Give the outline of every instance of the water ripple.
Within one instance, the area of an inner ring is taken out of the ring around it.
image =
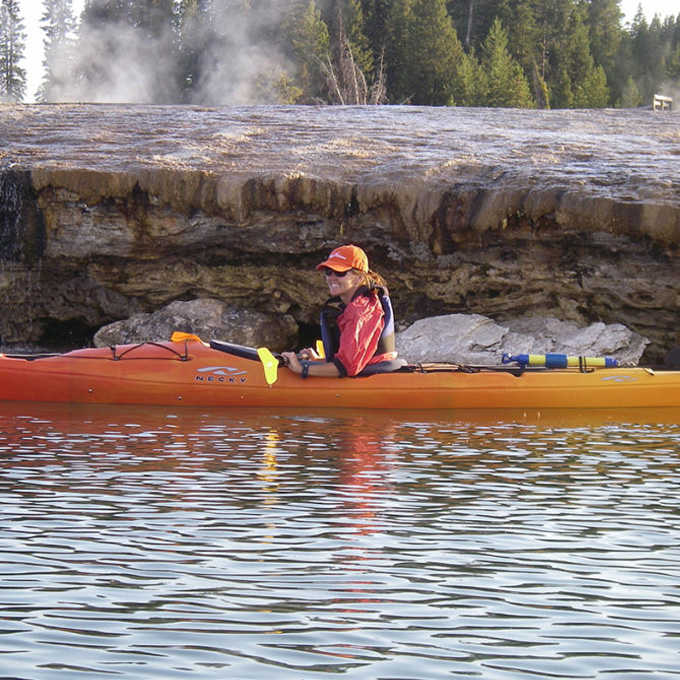
[[[519,416],[474,420],[355,414],[225,414],[111,410],[10,406],[0,416],[0,495],[4,520],[0,543],[0,677],[34,680],[117,677],[135,679],[184,677],[296,680],[341,675],[351,678],[414,680],[459,677],[491,679],[679,677],[680,622],[680,429],[677,423],[547,422]]]

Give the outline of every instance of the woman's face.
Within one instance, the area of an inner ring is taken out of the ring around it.
[[[349,301],[356,290],[363,282],[364,274],[358,271],[352,269],[345,272],[336,272],[330,269],[325,269],[324,272],[331,297],[339,296],[345,302]]]

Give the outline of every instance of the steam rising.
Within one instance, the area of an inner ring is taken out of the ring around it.
[[[187,22],[180,34],[168,26],[155,35],[148,31],[120,22],[91,25],[82,21],[76,40],[62,43],[48,55],[48,69],[52,76],[49,91],[49,100],[54,102],[83,101],[98,103],[176,103],[186,101],[208,105],[240,105],[267,103],[262,85],[271,82],[291,67],[284,57],[276,51],[271,42],[259,37],[281,19],[271,6],[259,16],[253,12],[246,13],[234,5],[233,0],[212,0],[209,22]],[[193,76],[187,84],[186,64],[193,54],[198,55]]]
[[[199,69],[200,74],[193,100],[199,103],[216,105],[227,104],[248,104],[263,103],[258,84],[267,81],[291,67],[271,44],[258,37],[263,35],[263,29],[275,25],[279,18],[274,5],[266,15],[247,14],[219,7],[230,4],[228,0],[215,3],[215,24],[211,26],[212,32],[211,48],[204,53]],[[190,39],[195,41],[197,36],[193,34]],[[199,38],[205,33],[199,29]]]
[[[50,79],[45,91],[45,100],[53,102],[133,103],[194,103],[204,105],[240,105],[280,103],[276,83],[286,77],[293,80],[296,67],[281,50],[273,36],[279,33],[286,20],[286,12],[297,4],[280,0],[206,0],[206,14],[196,19],[189,18],[180,26],[170,26],[166,19],[165,27],[152,31],[122,22],[92,23],[82,22],[75,38],[64,40],[52,46],[46,57]],[[680,105],[680,86],[676,80],[657,88],[657,93],[673,97],[676,110]],[[317,7],[325,7],[325,0],[316,0]],[[648,107],[652,101],[641,103]]]

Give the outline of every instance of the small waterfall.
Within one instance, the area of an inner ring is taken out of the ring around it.
[[[32,268],[37,265],[44,252],[46,245],[46,231],[44,217],[38,206],[36,197],[31,187],[30,171],[19,169],[15,163],[0,163],[0,262],[16,262]]]
[[[30,172],[19,169],[16,164],[3,162],[0,166],[0,308],[2,312],[0,319],[0,347],[4,348],[7,342],[14,344],[17,337],[15,326],[36,317],[35,301],[40,299],[42,267],[42,256],[45,249],[46,235],[44,218],[37,205],[30,183]]]
[[[24,186],[24,179],[21,173],[13,169],[11,164],[4,167],[0,166],[0,260],[18,260],[21,254],[22,236],[21,232]]]

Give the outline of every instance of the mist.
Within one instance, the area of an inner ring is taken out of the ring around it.
[[[271,83],[284,74],[291,75],[292,65],[267,37],[279,24],[282,15],[275,2],[265,4],[259,12],[247,9],[232,0],[213,0],[208,11],[208,21],[188,21],[179,28],[167,25],[154,32],[121,21],[92,24],[82,22],[75,39],[55,46],[46,58],[50,79],[48,100],[55,102],[131,103],[195,103],[205,105],[241,105],[273,103]]]

